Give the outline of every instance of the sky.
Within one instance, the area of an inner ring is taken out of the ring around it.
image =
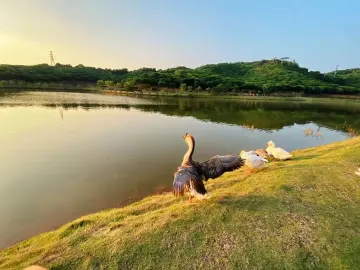
[[[225,62],[253,61],[278,57],[289,57],[310,70],[318,70],[324,72],[334,70],[338,64],[340,69],[360,67],[360,0],[354,0],[213,0],[50,0],[0,0],[0,64],[18,64],[29,65],[49,62],[49,50],[53,51],[56,62],[73,65],[82,64],[88,66],[107,68],[127,68],[131,70],[143,67],[151,67],[162,69],[179,66],[196,67],[206,64]]]

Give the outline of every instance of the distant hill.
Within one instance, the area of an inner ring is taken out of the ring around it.
[[[356,68],[354,69],[338,70],[335,75],[335,72],[331,72],[326,75],[335,76],[343,80],[349,85],[356,87],[359,89],[360,87],[360,68]]]
[[[264,94],[269,94],[275,92],[291,92],[310,93],[349,94],[360,93],[360,69],[337,71],[336,77],[333,73],[324,74],[317,71],[310,71],[293,62],[275,59],[250,62],[222,63],[202,66],[194,69],[183,67],[172,68],[163,70],[157,70],[153,68],[143,68],[132,71],[125,69],[101,69],[79,65],[75,66],[58,64],[51,66],[45,64],[30,66],[0,65],[0,87],[37,87],[41,88],[43,84],[47,86],[55,85],[82,84],[96,84],[102,88],[133,90],[140,89],[150,89],[154,90],[165,89],[179,89],[183,91],[208,91],[212,93],[237,92],[254,92]]]

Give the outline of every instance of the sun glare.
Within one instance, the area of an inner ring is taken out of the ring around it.
[[[6,44],[10,42],[10,37],[8,35],[1,33],[0,34],[0,44]]]

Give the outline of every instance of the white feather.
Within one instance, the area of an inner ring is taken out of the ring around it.
[[[275,147],[275,143],[273,141],[269,141],[267,145],[269,146],[266,149],[267,153],[268,151],[269,155],[271,155],[277,159],[284,160],[291,158],[293,155],[288,152],[285,150],[281,148]]]
[[[268,162],[268,161],[260,156],[257,155],[254,150],[247,152],[246,153],[243,149],[240,154],[240,157],[245,160],[245,165],[249,167],[250,168],[256,169],[260,169],[264,167],[266,162]]]
[[[189,192],[191,196],[193,196],[198,199],[201,200],[206,199],[208,199],[212,196],[208,193],[207,193],[204,195],[199,193],[194,189],[190,188]]]

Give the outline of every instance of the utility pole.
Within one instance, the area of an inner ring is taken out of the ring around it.
[[[54,66],[55,64],[54,56],[52,51],[51,50],[49,55],[50,57],[50,66]]]

